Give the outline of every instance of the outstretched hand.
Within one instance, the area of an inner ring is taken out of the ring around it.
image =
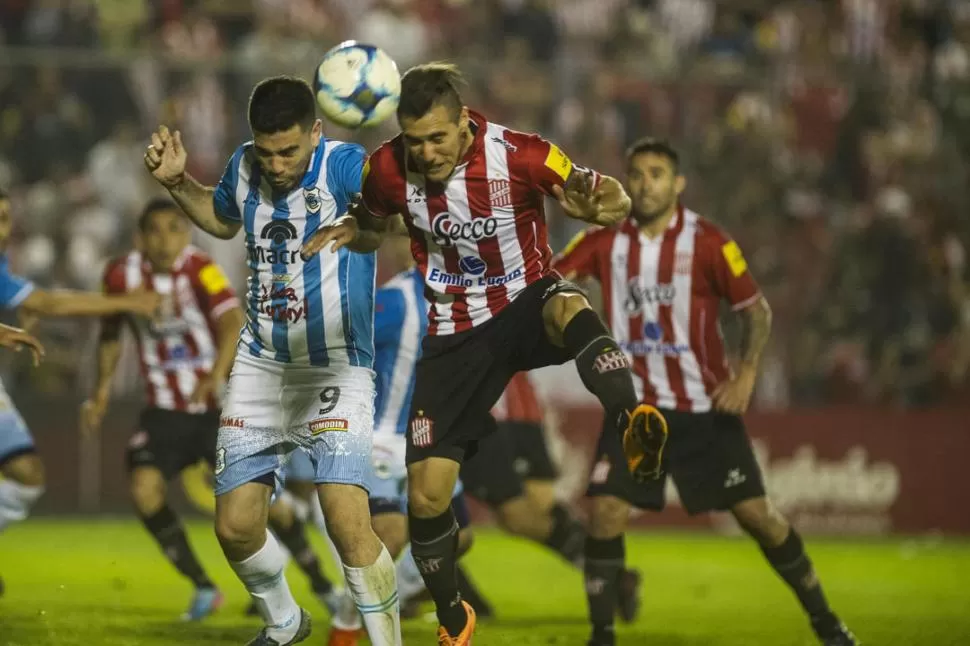
[[[182,144],[180,131],[176,130],[172,134],[167,127],[162,125],[151,136],[151,143],[148,147],[144,156],[145,165],[158,182],[167,188],[171,188],[178,185],[184,177],[187,159],[187,153]]]
[[[38,339],[26,331],[19,328],[0,324],[0,345],[18,352],[27,347],[31,351],[34,367],[38,366],[45,353],[44,347]]]
[[[552,193],[567,216],[601,226],[611,226],[620,222],[629,215],[632,203],[619,181],[604,175],[598,185],[594,183],[594,174],[583,172],[573,177],[563,186],[552,186]]]

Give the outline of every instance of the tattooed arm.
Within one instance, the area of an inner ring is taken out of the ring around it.
[[[742,318],[741,359],[738,374],[718,386],[713,393],[713,399],[715,406],[719,411],[736,414],[742,414],[748,409],[755,385],[761,356],[770,336],[772,313],[766,300],[763,296],[739,311]]]

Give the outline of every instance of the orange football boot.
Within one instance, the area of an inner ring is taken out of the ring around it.
[[[438,646],[472,646],[472,638],[476,624],[476,614],[471,605],[462,600],[462,604],[466,611],[467,615],[466,623],[460,634],[456,637],[451,637],[443,626],[439,626],[438,633]]]

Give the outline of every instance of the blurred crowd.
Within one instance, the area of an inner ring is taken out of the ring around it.
[[[44,284],[96,289],[105,260],[129,244],[135,213],[155,188],[140,164],[147,133],[159,122],[181,128],[194,174],[209,182],[217,179],[231,149],[247,136],[244,105],[253,82],[272,73],[292,73],[310,78],[323,51],[350,37],[384,47],[403,68],[430,59],[448,59],[460,63],[468,79],[466,102],[499,122],[550,137],[581,163],[622,175],[624,147],[643,134],[668,137],[681,151],[689,184],[685,204],[720,223],[739,240],[775,311],[775,329],[757,399],[762,407],[858,403],[916,407],[966,400],[970,354],[970,303],[966,252],[970,243],[970,173],[970,2],[956,0],[0,0],[0,184],[13,193],[18,226],[10,257],[17,270]],[[57,351],[33,386],[73,390],[84,355],[75,341],[78,322],[47,325]],[[328,125],[328,136],[357,139],[370,147],[395,132],[392,122],[370,133],[349,133]],[[242,248],[238,242],[212,251],[242,277]],[[550,232],[554,247],[562,246],[578,227],[553,215]]]

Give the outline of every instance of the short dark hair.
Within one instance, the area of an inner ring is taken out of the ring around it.
[[[463,106],[463,102],[459,88],[464,84],[464,79],[456,65],[443,62],[432,62],[410,68],[402,77],[400,101],[396,112],[399,121],[403,118],[419,118],[425,115],[437,104],[447,107],[452,118],[457,120]]]
[[[634,142],[626,151],[626,161],[628,168],[634,157],[643,154],[654,154],[664,156],[670,160],[674,173],[678,174],[680,170],[680,159],[678,153],[667,140],[653,137],[644,137]]]
[[[256,84],[249,99],[248,112],[249,124],[253,132],[271,134],[287,130],[298,124],[308,131],[312,126],[315,116],[315,101],[313,92],[308,83],[302,79],[284,75],[267,78]]]
[[[138,227],[139,231],[144,232],[147,228],[153,215],[161,211],[171,210],[178,214],[182,219],[187,219],[187,217],[177,203],[168,198],[162,197],[158,197],[150,200],[143,208],[138,219]]]

